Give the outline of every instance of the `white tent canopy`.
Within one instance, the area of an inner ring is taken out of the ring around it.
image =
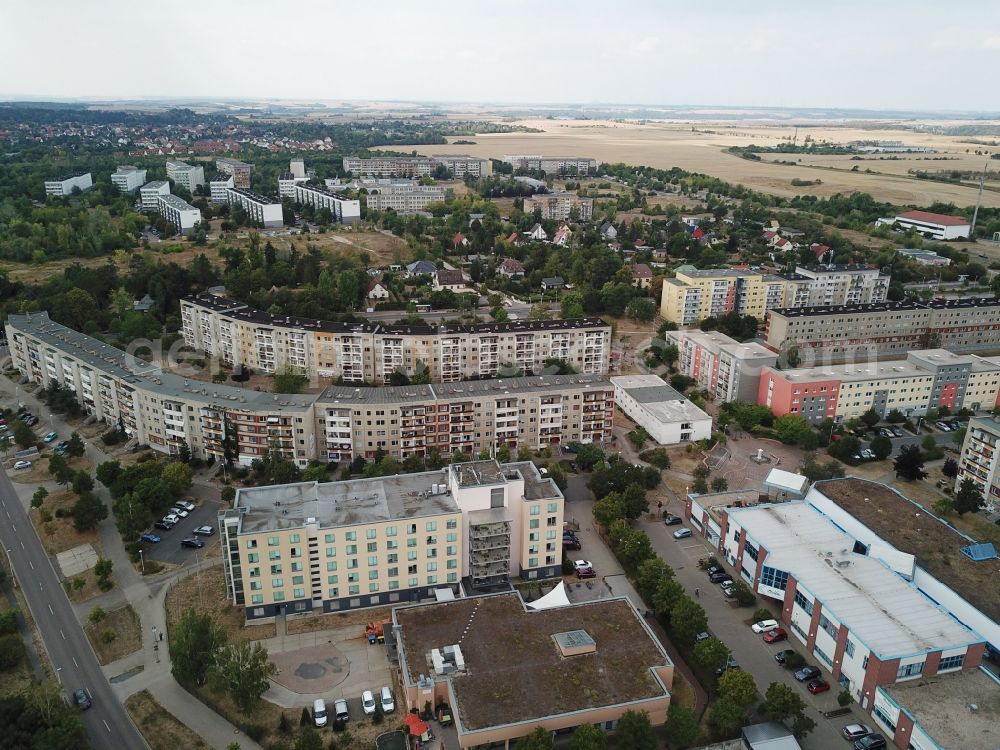
[[[570,603],[567,596],[564,582],[561,582],[551,591],[536,601],[525,604],[529,609],[538,610],[542,610],[569,605]]]

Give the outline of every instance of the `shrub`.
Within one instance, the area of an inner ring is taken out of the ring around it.
[[[303,707],[302,712],[300,716],[300,727],[305,726],[311,724],[312,719],[309,707]]]
[[[93,610],[89,614],[88,618],[91,623],[96,625],[103,621],[106,617],[106,613],[104,609],[99,606],[95,606]]]
[[[757,600],[756,596],[750,587],[744,581],[737,581],[734,585],[734,597],[739,607],[748,607],[753,605]]]
[[[0,614],[0,635],[8,635],[17,632],[18,627],[18,623],[17,619],[19,610],[13,609]]]
[[[784,663],[784,668],[791,670],[796,670],[805,665],[806,661],[804,657],[797,652],[794,652],[787,656]]]
[[[102,642],[106,644],[112,643],[116,638],[116,633],[110,630],[102,631],[101,638]]]
[[[0,670],[7,670],[17,665],[24,656],[25,652],[24,644],[19,635],[12,634],[0,637]]]
[[[287,735],[291,733],[292,728],[291,723],[286,715],[282,712],[278,721],[277,730],[281,733]]]
[[[244,727],[244,731],[251,740],[258,742],[264,737],[266,730],[263,726],[256,724],[251,724]]]
[[[845,707],[849,706],[852,701],[852,697],[850,692],[847,688],[843,688],[840,692],[837,697],[838,706]]]
[[[773,619],[773,614],[767,609],[762,607],[755,610],[753,617],[755,621],[765,620],[769,619]]]

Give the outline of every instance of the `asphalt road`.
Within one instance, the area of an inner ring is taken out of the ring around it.
[[[0,539],[7,553],[16,578],[27,601],[57,677],[66,690],[69,700],[73,690],[83,686],[91,692],[94,707],[82,713],[83,723],[95,747],[146,750],[148,746],[130,720],[124,708],[113,693],[78,622],[50,561],[35,533],[27,516],[5,472],[0,471],[0,511],[4,515],[0,526]]]

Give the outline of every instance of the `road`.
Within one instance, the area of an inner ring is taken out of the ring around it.
[[[95,747],[144,750],[148,747],[114,694],[102,671],[48,558],[6,473],[0,470],[0,510],[4,517],[0,527],[0,539],[9,557],[12,569],[25,597],[58,679],[66,689],[68,697],[79,687],[87,687],[93,698],[93,708],[82,713],[83,723]]]

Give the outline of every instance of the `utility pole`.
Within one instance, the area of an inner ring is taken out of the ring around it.
[[[975,230],[984,187],[985,176],[988,168],[988,161],[981,174],[977,199],[971,223],[969,240],[974,242]]]

